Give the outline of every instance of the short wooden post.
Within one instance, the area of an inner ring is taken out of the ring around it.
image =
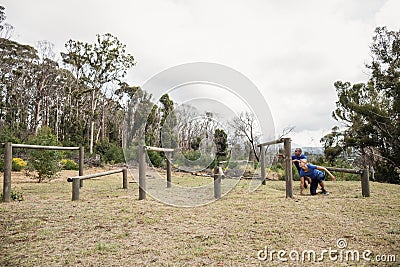
[[[284,142],[285,158],[285,167],[286,187],[286,198],[293,198],[293,194],[292,177],[292,169],[291,150],[291,139],[289,138],[283,138]]]
[[[79,176],[83,176],[84,174],[84,147],[80,147],[79,150]],[[80,180],[80,187],[83,187],[83,180]]]
[[[171,186],[171,161],[170,163],[171,156],[170,152],[166,152],[165,155],[166,153],[167,167],[167,188],[170,188]]]
[[[146,167],[145,162],[146,164],[145,155],[145,147],[141,145],[139,147],[139,191],[139,200],[143,200],[146,199],[146,171],[145,169]]]
[[[123,189],[128,189],[128,185],[127,172],[127,168],[123,168],[122,170],[123,176]]]
[[[4,170],[3,191],[3,202],[10,202],[11,200],[11,180],[12,160],[12,144],[11,142],[7,142],[4,147],[5,151],[4,162]]]
[[[217,165],[214,169],[214,198],[217,199],[221,198],[221,176],[219,172],[219,168],[218,163]]]
[[[260,155],[261,171],[261,175],[262,185],[266,185],[266,178],[265,161],[265,147],[266,146],[262,145],[260,147]]]
[[[361,172],[361,177],[362,195],[364,197],[370,197],[369,177],[369,173],[368,169],[363,169]]]
[[[74,201],[79,200],[80,182],[81,179],[78,177],[77,179],[76,177],[72,179],[72,201]]]

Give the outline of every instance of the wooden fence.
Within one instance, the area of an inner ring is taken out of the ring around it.
[[[123,168],[121,169],[108,171],[99,173],[91,174],[83,176],[79,176],[71,177],[67,179],[68,182],[72,182],[72,201],[80,200],[79,199],[80,193],[80,189],[82,186],[82,181],[88,179],[109,175],[122,172],[123,174],[123,189],[127,189],[128,187],[127,174],[127,168]]]
[[[358,174],[361,176],[361,180],[362,196],[365,197],[370,197],[369,175],[369,171],[367,169],[363,169],[359,170],[342,168],[330,167],[325,167],[330,171],[335,172],[350,173],[354,174]]]
[[[258,145],[260,148],[260,156],[261,174],[262,184],[265,185],[266,174],[265,167],[265,148],[266,146],[280,143],[284,143],[284,154],[285,166],[286,188],[286,197],[293,198],[292,179],[292,170],[291,147],[291,138],[282,138],[277,140],[266,142]],[[359,170],[351,169],[340,168],[330,167],[326,167],[329,171],[359,174],[361,178],[362,196],[366,197],[370,197],[369,176],[369,171],[366,169]]]
[[[10,142],[0,144],[5,148],[4,165],[4,169],[3,192],[3,197],[2,202],[9,202],[11,199],[11,178],[12,162],[12,158],[13,148],[37,149],[48,150],[79,150],[79,176],[83,176],[84,154],[84,147],[70,147],[48,146],[33,145],[21,144],[14,144]]]
[[[261,177],[262,183],[264,186],[266,184],[265,155],[266,146],[267,146],[275,144],[284,143],[284,152],[285,170],[286,192],[286,198],[293,198],[293,188],[292,171],[291,148],[291,139],[289,138],[281,138],[279,139],[263,143],[258,145],[260,148]]]
[[[168,153],[172,153],[175,149],[146,146],[139,146],[139,200],[142,200],[146,198],[146,151],[155,151]],[[171,163],[168,156],[167,157],[167,188],[171,188]]]

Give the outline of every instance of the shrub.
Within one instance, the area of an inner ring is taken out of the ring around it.
[[[161,156],[159,152],[155,151],[147,151],[148,155],[151,162],[154,167],[163,167],[164,160],[162,156]]]
[[[13,158],[12,163],[12,170],[15,171],[20,171],[26,167],[27,165],[27,161],[26,163],[23,159],[19,158]]]
[[[51,179],[60,171],[60,167],[59,163],[62,158],[62,152],[55,150],[38,150],[34,149],[29,151],[29,164],[33,169],[37,171],[37,175],[33,176],[40,182],[46,179]],[[33,137],[30,142],[33,144],[40,145],[54,146],[58,145],[56,138],[51,132],[50,128],[45,127],[41,128],[37,136]]]
[[[27,162],[20,158],[13,158],[12,161],[12,171],[20,171],[26,167],[27,166]],[[4,172],[4,158],[0,158],[0,172]]]
[[[123,153],[123,149],[119,145],[114,143],[110,143],[107,141],[103,141],[96,144],[95,149],[96,153],[100,155],[101,159],[102,162],[107,163],[118,163],[125,162],[125,158]]]
[[[79,170],[79,165],[74,161],[70,159],[62,159],[60,162],[62,169],[67,170]]]
[[[125,158],[124,156],[122,147],[119,146],[115,144],[111,144],[107,151],[106,151],[104,155],[104,159],[106,163],[120,163],[125,162]]]

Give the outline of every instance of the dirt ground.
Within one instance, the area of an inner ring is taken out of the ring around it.
[[[64,171],[59,178],[49,182],[37,183],[20,173],[12,173],[12,189],[23,194],[24,200],[0,204],[0,266],[223,266],[306,266],[310,265],[325,266],[400,266],[400,186],[371,182],[371,198],[361,198],[361,182],[326,182],[330,195],[326,196],[319,195],[314,197],[298,195],[298,182],[294,182],[296,196],[292,199],[285,199],[285,184],[281,181],[267,181],[267,185],[258,187],[254,192],[249,192],[249,180],[240,180],[234,189],[218,201],[196,207],[182,208],[167,205],[150,197],[145,200],[138,201],[138,185],[129,176],[129,189],[122,189],[122,173],[85,181],[80,193],[80,201],[71,201],[71,183],[66,182],[66,177],[78,175],[73,171]],[[211,178],[173,173],[173,184],[196,187],[212,182]],[[109,169],[88,169],[85,174],[104,171]],[[1,191],[3,181],[1,173]],[[357,252],[360,257],[357,261]]]

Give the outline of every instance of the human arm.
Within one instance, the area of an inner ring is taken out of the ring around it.
[[[329,174],[329,176],[333,179],[331,180],[336,181],[336,179],[334,175],[326,168],[322,166],[317,166],[317,169],[325,172]]]

